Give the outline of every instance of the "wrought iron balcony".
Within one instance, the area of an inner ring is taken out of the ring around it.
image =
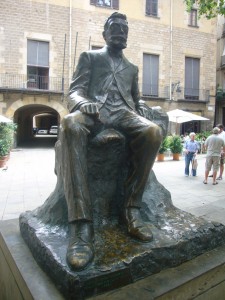
[[[209,100],[209,90],[203,89],[184,88],[183,90],[184,92],[184,99],[191,100],[197,100],[204,101],[208,102]]]
[[[209,90],[203,89],[199,89],[185,88],[181,86],[176,84],[172,84],[171,88],[172,98],[181,100],[186,100],[203,101],[208,102],[209,100]],[[170,97],[170,91],[169,86],[148,85],[143,85],[142,96],[153,98],[162,98],[169,99]]]
[[[164,87],[157,85],[146,84],[142,84],[142,96],[146,97],[155,98],[168,98],[169,96],[169,91],[168,87]]]
[[[69,81],[67,78],[53,77],[34,75],[23,75],[17,74],[8,73],[4,74],[0,74],[0,90],[1,88],[8,89],[18,89],[25,90],[23,89],[32,90],[41,90],[64,93],[64,91],[68,90],[69,85]]]

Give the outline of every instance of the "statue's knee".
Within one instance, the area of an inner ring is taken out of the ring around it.
[[[84,127],[83,125],[78,122],[74,118],[69,115],[67,116],[65,116],[62,121],[62,126],[64,133],[71,134],[74,136],[79,135],[83,132],[85,131],[83,127]]]
[[[148,138],[150,142],[154,141],[154,143],[159,144],[161,143],[163,136],[162,131],[160,127],[157,125],[155,124],[149,127],[148,128]]]
[[[62,129],[65,130],[71,126],[72,122],[71,117],[68,115],[64,117],[61,122]]]

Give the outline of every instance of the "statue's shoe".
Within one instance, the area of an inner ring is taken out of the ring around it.
[[[143,242],[149,242],[153,239],[153,235],[149,225],[144,222],[141,217],[140,213],[140,209],[131,207],[133,208],[127,208],[126,211],[126,217],[128,233],[133,237]]]
[[[94,256],[93,237],[93,233],[92,226],[88,223],[82,223],[78,222],[77,224],[71,224],[70,227],[70,234],[69,245],[67,251],[67,262],[71,269],[75,271],[79,271],[82,270],[87,267],[89,263],[93,260]]]
[[[94,256],[94,252],[93,245],[89,243],[89,244],[81,240],[79,242],[78,240],[73,243],[73,242],[70,243],[67,250],[67,262],[72,270],[77,271],[83,270],[83,269],[87,267],[88,264],[92,261]]]

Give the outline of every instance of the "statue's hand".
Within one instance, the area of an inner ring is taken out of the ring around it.
[[[137,109],[138,114],[142,116],[143,117],[148,118],[149,113],[148,109],[143,106],[139,106]]]
[[[99,115],[99,111],[97,105],[98,104],[93,103],[89,103],[91,102],[83,104],[80,107],[80,111],[83,113],[90,115],[94,115],[97,116]]]

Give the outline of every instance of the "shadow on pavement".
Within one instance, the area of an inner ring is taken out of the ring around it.
[[[57,140],[57,136],[53,136],[48,135],[44,136],[36,136],[29,140],[30,141],[22,142],[18,143],[17,147],[24,148],[53,148]]]

